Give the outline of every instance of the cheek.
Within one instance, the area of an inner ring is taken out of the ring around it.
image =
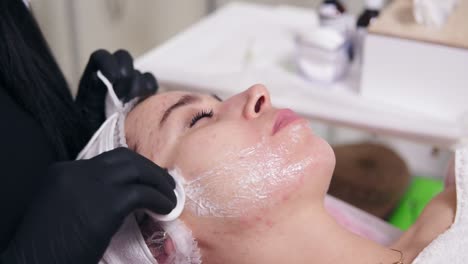
[[[197,130],[195,133],[190,134],[179,140],[174,152],[173,165],[182,171],[185,178],[190,180],[209,170],[232,157],[234,153],[238,153],[243,149],[254,144],[260,140],[260,136],[257,136],[256,133],[247,127],[231,124],[233,125],[212,126]]]
[[[280,137],[275,138],[265,137],[253,142],[249,140],[249,147],[242,143],[242,147],[229,147],[229,151],[223,150],[222,155],[215,154],[211,157],[212,165],[196,171],[196,174],[184,175],[187,181],[185,188],[188,199],[187,208],[195,215],[207,217],[248,217],[252,212],[267,209],[284,200],[287,195],[298,190],[303,182],[304,174],[316,158],[310,155],[309,148],[301,147],[307,142],[303,135],[297,135],[297,132],[285,135],[282,141]],[[203,146],[204,154],[210,150],[209,146]],[[235,143],[230,140],[229,146]],[[196,160],[200,159],[197,154]],[[195,173],[194,169],[189,172]]]

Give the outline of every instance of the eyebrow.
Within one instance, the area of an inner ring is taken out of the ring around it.
[[[224,101],[218,96],[219,95],[214,94],[210,94],[213,98],[220,102]]]
[[[165,111],[160,121],[160,126],[164,125],[165,122],[170,115],[174,110],[183,106],[188,105],[200,100],[200,98],[192,95],[184,95],[174,104],[167,109]]]

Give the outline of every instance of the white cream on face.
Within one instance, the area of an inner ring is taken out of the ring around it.
[[[300,123],[288,130],[288,141],[272,148],[265,138],[255,145],[244,149],[236,153],[228,153],[224,161],[213,168],[198,175],[191,180],[184,183],[184,187],[187,199],[186,208],[198,216],[223,217],[240,217],[253,210],[263,208],[271,204],[273,194],[279,191],[287,191],[299,185],[304,170],[312,161],[312,157],[305,157],[297,161],[289,160],[297,144],[301,144],[299,132],[306,124]]]

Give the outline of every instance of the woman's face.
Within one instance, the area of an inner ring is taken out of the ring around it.
[[[276,109],[271,106],[270,97],[265,87],[261,85],[254,85],[245,91],[224,101],[217,100],[214,96],[182,92],[169,92],[152,96],[140,104],[129,114],[125,124],[128,146],[163,167],[176,170],[184,177],[187,201],[183,216],[188,225],[192,227],[204,221],[209,221],[210,225],[219,221],[227,221],[250,225],[280,206],[306,201],[310,203],[322,203],[329,184],[334,165],[334,155],[329,145],[310,131],[308,122],[287,109]]]

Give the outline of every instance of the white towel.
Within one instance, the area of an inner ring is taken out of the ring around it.
[[[145,264],[159,264],[152,255],[143,238],[134,215],[130,215],[126,220],[117,233],[113,237],[111,242],[99,264],[128,264],[132,263]]]
[[[468,263],[468,210],[467,206],[468,200],[467,194],[468,188],[468,146],[466,146],[456,151],[455,172],[457,199],[457,204],[455,220],[451,227],[446,231],[440,235],[425,248],[417,257],[412,264],[437,264],[444,263],[457,264]]]

